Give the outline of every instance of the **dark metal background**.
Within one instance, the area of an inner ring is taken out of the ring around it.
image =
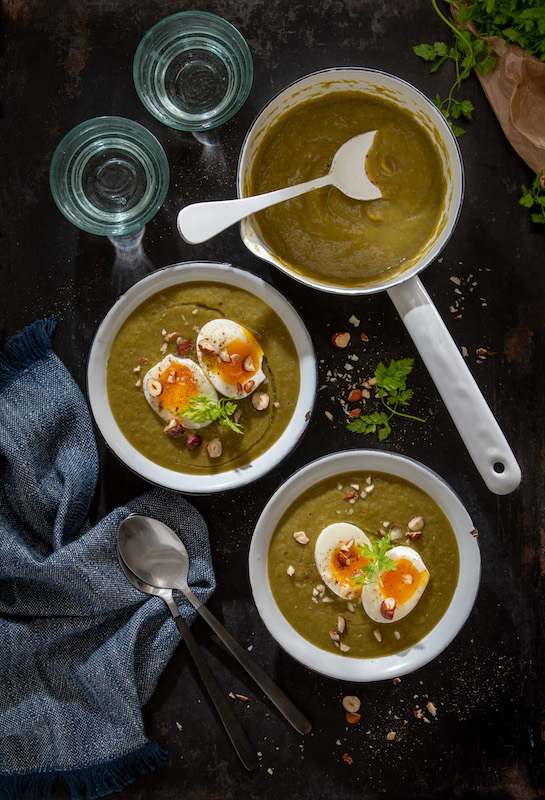
[[[474,120],[460,139],[467,181],[463,212],[456,231],[440,259],[421,276],[459,347],[467,347],[469,366],[509,440],[524,473],[520,489],[505,498],[491,495],[474,467],[410,339],[385,293],[353,300],[318,293],[265,266],[245,250],[235,227],[205,245],[190,247],[175,232],[175,213],[188,201],[234,197],[237,158],[245,134],[258,111],[281,88],[305,74],[325,67],[359,65],[388,71],[410,81],[429,96],[447,93],[452,81],[447,66],[435,76],[412,52],[412,45],[449,38],[428,0],[395,1],[197,0],[193,5],[169,0],[3,0],[2,39],[3,118],[1,124],[1,337],[3,341],[37,317],[56,315],[55,349],[84,389],[87,352],[96,327],[117,296],[113,248],[107,239],[85,234],[69,224],[55,207],[48,185],[49,161],[60,138],[81,120],[106,113],[129,117],[147,126],[163,142],[173,175],[166,203],[145,231],[145,250],[156,267],[193,259],[227,261],[260,275],[284,292],[304,317],[318,352],[321,385],[329,368],[344,365],[345,354],[333,349],[328,338],[355,314],[371,341],[360,347],[357,369],[366,378],[380,359],[414,356],[415,411],[428,417],[428,425],[397,423],[385,444],[347,432],[341,408],[330,386],[320,392],[314,417],[300,446],[272,475],[238,491],[193,500],[209,524],[218,583],[210,608],[311,718],[314,728],[307,738],[293,732],[198,620],[193,628],[225,690],[248,695],[248,703],[236,701],[236,713],[262,757],[260,772],[248,776],[239,764],[204,694],[182,644],[177,651],[144,712],[148,733],[170,752],[166,765],[123,790],[125,798],[232,800],[404,798],[533,798],[543,796],[543,435],[544,405],[543,352],[545,277],[542,231],[518,203],[520,187],[534,177],[507,142],[474,76],[462,88],[475,107]],[[474,612],[458,637],[440,657],[399,683],[347,684],[313,674],[276,646],[258,617],[248,587],[247,554],[254,523],[273,490],[299,466],[330,451],[361,447],[378,447],[412,456],[440,473],[460,495],[478,529],[483,562],[482,584]],[[243,32],[254,56],[255,78],[249,99],[234,119],[206,136],[207,144],[161,125],[140,105],[132,81],[132,58],[143,33],[163,16],[193,6],[223,15]],[[144,485],[101,446],[103,498],[109,508],[140,492]],[[360,724],[347,726],[340,701],[347,692],[363,699]],[[465,308],[459,321],[449,309],[457,297],[451,275],[462,279]],[[425,708],[428,697],[437,705],[437,716],[427,722],[414,716],[415,705]],[[475,350],[481,347],[494,352],[479,365]],[[391,729],[400,734],[394,742],[385,739]]]

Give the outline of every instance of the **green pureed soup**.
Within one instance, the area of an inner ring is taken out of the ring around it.
[[[282,614],[298,633],[317,647],[355,658],[377,658],[400,652],[416,644],[435,627],[448,608],[457,585],[459,570],[459,554],[455,534],[446,516],[432,498],[416,486],[400,478],[383,473],[344,474],[323,480],[304,492],[285,512],[271,539],[268,556],[268,573],[272,593]],[[375,622],[367,615],[358,597],[350,599],[340,597],[327,586],[315,563],[315,542],[324,528],[339,521],[358,526],[375,543],[379,537],[378,532],[402,536],[391,544],[408,546],[420,555],[430,575],[429,581],[414,609],[401,619],[390,622]],[[415,517],[423,517],[424,526],[419,537],[412,540],[406,537],[408,523]],[[339,616],[346,621],[346,629],[339,634]],[[339,636],[337,644],[329,632]]]
[[[304,278],[349,287],[365,286],[401,271],[405,263],[417,254],[435,230],[445,202],[446,183],[438,150],[428,133],[413,116],[381,96],[378,91],[373,96],[355,92],[333,92],[325,97],[304,102],[282,115],[266,133],[255,157],[248,194],[258,194],[321,177],[329,172],[335,152],[352,137],[373,130],[378,130],[366,162],[366,171],[382,192],[382,198],[370,201],[353,200],[333,186],[315,190],[259,212],[256,216],[263,239],[274,255]]]
[[[107,387],[109,403],[116,422],[124,436],[136,450],[158,465],[178,472],[196,474],[210,474],[243,467],[265,452],[282,434],[290,421],[298,399],[300,379],[298,356],[292,337],[278,315],[258,297],[240,288],[212,282],[181,283],[156,293],[140,305],[125,321],[116,336],[110,352],[107,368]],[[177,341],[190,340],[191,348],[183,356],[199,363],[195,347],[198,332],[206,322],[222,318],[233,320],[246,328],[256,336],[264,352],[263,367],[266,379],[256,390],[269,395],[270,405],[263,411],[255,410],[250,397],[236,401],[244,434],[239,434],[216,421],[193,432],[202,436],[202,445],[193,450],[187,448],[187,434],[172,439],[163,431],[167,423],[152,410],[144,395],[142,384],[146,372],[168,354],[178,356]],[[206,442],[218,437],[222,444],[222,455],[212,459],[206,448]]]

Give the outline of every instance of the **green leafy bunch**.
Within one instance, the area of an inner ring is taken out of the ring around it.
[[[377,433],[380,441],[386,439],[391,432],[390,420],[395,415],[422,422],[426,421],[397,409],[408,406],[414,391],[406,386],[408,376],[413,369],[414,359],[410,358],[397,360],[391,360],[387,367],[381,360],[375,369],[374,376],[376,380],[375,389],[375,396],[380,399],[385,410],[358,417],[347,425],[348,431],[364,434]]]
[[[202,423],[219,420],[220,424],[224,425],[239,434],[243,434],[243,426],[235,422],[232,418],[237,408],[237,404],[222,397],[219,401],[206,396],[199,396],[192,398],[189,404],[183,411],[181,416],[186,417],[198,423]]]
[[[542,186],[541,179],[543,173],[539,173],[535,178],[531,187],[522,186],[522,195],[519,201],[521,205],[532,210],[536,205],[538,210],[533,212],[531,216],[533,223],[545,224],[545,188]]]
[[[516,44],[528,53],[535,56],[545,62],[545,7],[542,0],[474,0],[463,5],[456,2],[459,23],[464,26],[471,21],[481,36],[499,36],[508,42]]]
[[[354,582],[358,585],[366,585],[376,581],[381,582],[381,575],[383,571],[392,571],[397,569],[396,564],[388,557],[387,552],[393,548],[390,539],[390,532],[383,537],[376,538],[370,545],[366,544],[358,544],[358,548],[362,556],[366,558],[368,562],[366,566],[362,568],[360,576],[354,578]]]
[[[458,95],[462,85],[474,68],[484,77],[494,66],[496,60],[489,42],[489,36],[499,36],[508,43],[516,44],[527,53],[545,62],[545,3],[541,0],[468,0],[464,3],[459,0],[445,0],[456,9],[457,24],[442,13],[437,4],[437,0],[431,0],[432,6],[453,34],[453,45],[448,45],[443,42],[416,45],[413,49],[416,55],[432,63],[431,72],[436,72],[446,60],[454,64],[455,79],[445,99],[437,94],[433,101],[458,137],[466,131],[457,123],[462,119],[471,120],[474,109],[472,101],[461,99]],[[532,220],[537,223],[545,222],[543,191],[538,174],[531,188],[524,187],[520,203],[527,208],[540,207],[532,215]]]

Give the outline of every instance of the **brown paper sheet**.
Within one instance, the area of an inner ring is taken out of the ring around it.
[[[545,179],[545,63],[530,55],[514,44],[505,45],[505,40],[496,36],[488,38],[496,58],[496,65],[483,77],[477,72],[478,77],[489,102],[505,134],[513,147],[534,172],[539,173],[543,172],[542,181],[543,186]]]

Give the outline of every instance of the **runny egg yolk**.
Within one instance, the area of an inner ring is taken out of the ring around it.
[[[237,338],[227,343],[223,348],[229,357],[230,361],[225,361],[220,358],[217,359],[217,366],[216,373],[225,382],[230,385],[242,384],[248,380],[259,370],[263,353],[262,349],[255,338],[249,331],[245,331],[248,340],[245,342]]]
[[[349,588],[357,598],[361,594],[362,586],[355,583],[355,579],[359,577],[361,572],[368,564],[368,559],[363,556],[357,544],[353,541],[349,542],[339,542],[338,547],[331,552],[330,569],[333,580],[342,586]]]
[[[398,606],[410,600],[421,583],[422,573],[418,571],[413,563],[408,559],[403,558],[396,561],[397,569],[383,572],[381,576],[381,592],[384,597],[390,597],[395,599]]]
[[[186,365],[178,364],[175,368],[169,367],[162,372],[158,379],[162,386],[162,390],[159,399],[160,406],[169,410],[172,416],[182,415],[180,414],[189,404],[192,398],[201,394],[199,386],[194,374]]]

